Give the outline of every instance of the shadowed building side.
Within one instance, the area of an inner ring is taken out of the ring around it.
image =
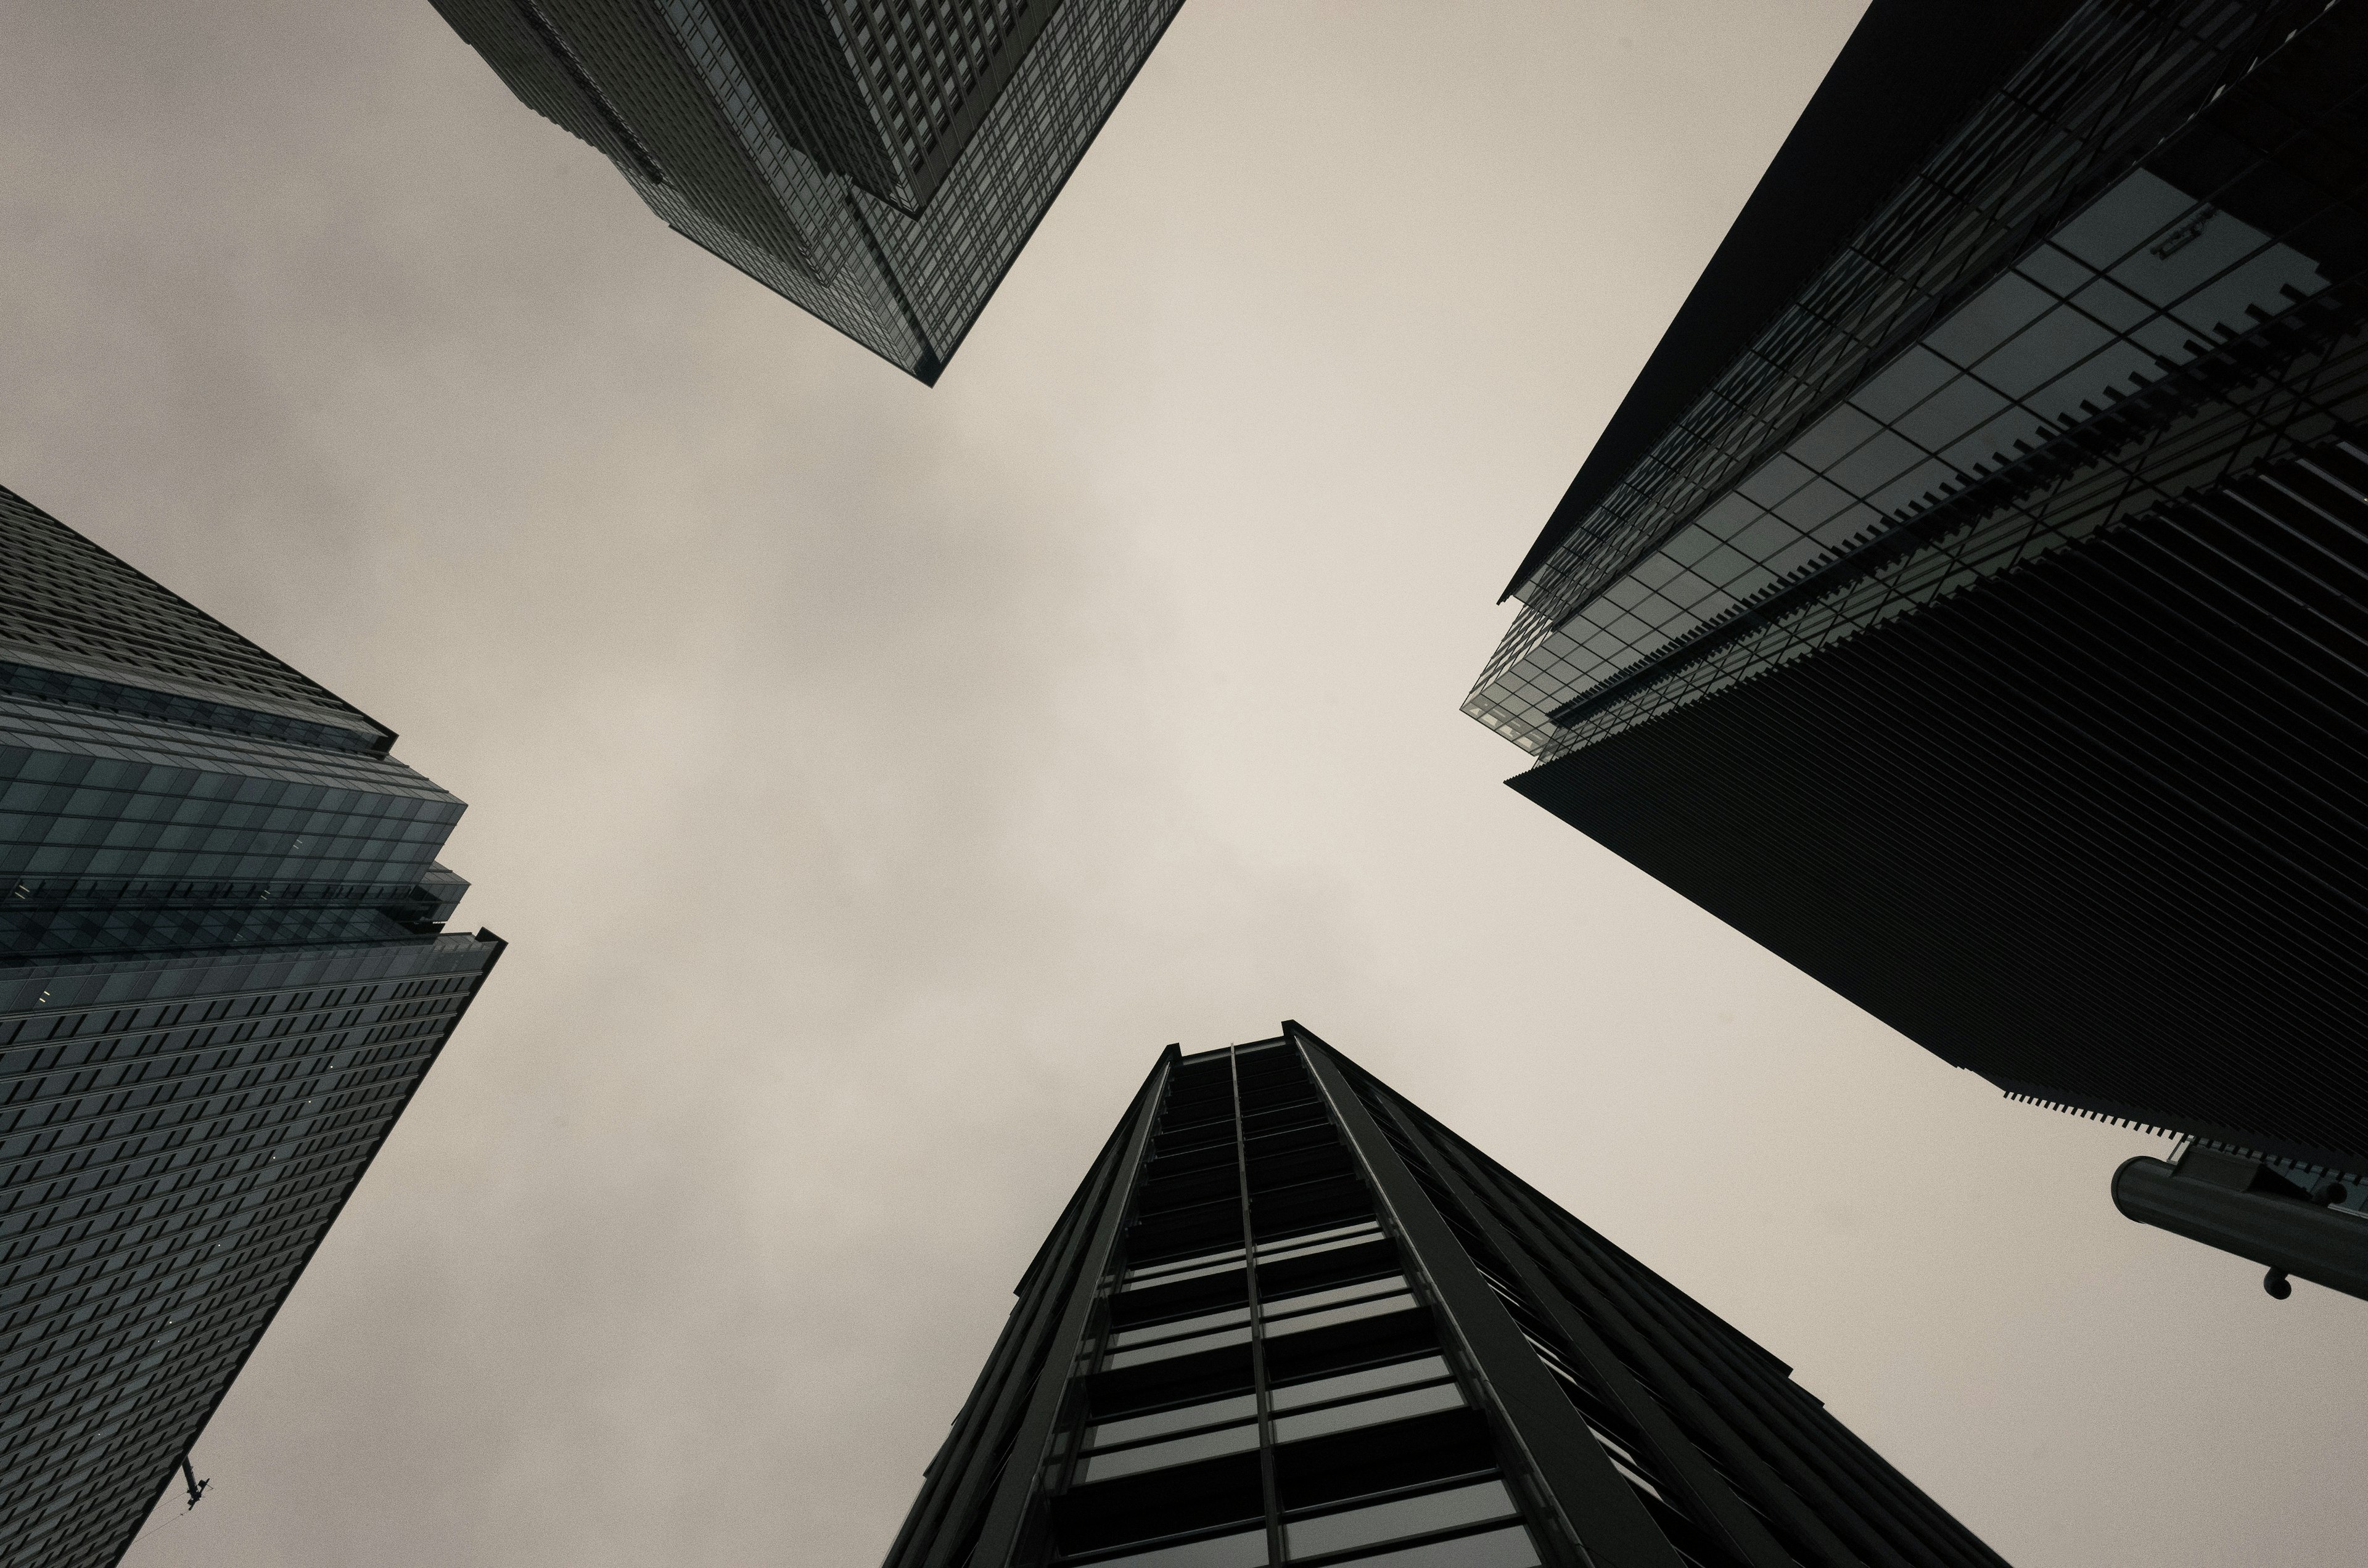
[[[1985,8],[1875,4],[1515,583],[1523,609],[1464,707],[1536,758],[1512,787],[1937,1053],[2023,1099],[2185,1135],[2177,1189],[2124,1211],[2220,1216],[2166,1227],[2203,1240],[2254,1212],[2260,1238],[2233,1250],[2283,1267],[2271,1236],[2320,1234],[2367,1254],[2368,1094],[2360,1025],[2368,991],[2368,5],[2191,0],[2019,8],[2029,46],[1968,78],[1956,40],[1988,46]],[[1792,192],[1836,158],[1895,184],[1856,217],[1832,203],[1819,244],[1790,233],[1781,254],[1807,256],[1773,320],[1747,321],[1731,298],[1766,288],[1728,266],[1783,219]],[[1855,152],[1889,101],[1861,57],[1876,45],[1892,68],[1930,58],[1952,127],[1898,172],[1895,149]],[[2217,1152],[2248,1163],[2238,1206],[2202,1189]]]

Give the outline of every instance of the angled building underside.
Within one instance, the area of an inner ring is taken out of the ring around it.
[[[1282,1562],[1380,1568],[1999,1568],[2000,1559],[1839,1424],[1765,1351],[1294,1023],[1277,1039],[1190,1056],[1166,1051],[1019,1286],[1010,1322],[928,1471],[887,1568],[1248,1568]]]
[[[462,803],[389,756],[393,733],[12,493],[0,489],[0,1564],[7,1568],[105,1568],[120,1558],[501,952],[499,939],[443,931],[467,884],[436,860]]]
[[[925,382],[934,382],[1172,18],[1182,0],[979,0],[957,6],[923,0],[433,0],[441,14],[522,102],[606,154],[650,208],[674,230]]]
[[[1512,787],[1929,1048],[2021,1098],[2183,1134],[2239,1161],[2213,1184],[2355,1261],[2294,1268],[2340,1289],[2368,1291],[2368,1231],[2354,1225],[2368,1161],[2368,5],[2174,0],[1935,6],[1876,0],[1508,589],[1520,610],[1464,708],[1536,758]],[[2290,1256],[2237,1227],[2202,1237],[2277,1267]]]

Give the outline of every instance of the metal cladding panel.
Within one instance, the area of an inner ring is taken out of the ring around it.
[[[1838,643],[1652,718],[1509,781],[1513,788],[1941,1056],[2008,1086],[2213,1138],[2241,1140],[2358,1170],[2368,1154],[2368,1076],[2360,1070],[2361,1021],[2368,1010],[2368,451],[2341,438],[2073,542]]]

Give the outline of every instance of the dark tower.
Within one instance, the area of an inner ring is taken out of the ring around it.
[[[1182,0],[982,0],[959,6],[908,0],[434,0],[438,9],[522,101],[606,154],[657,215],[682,234],[927,383],[935,381],[1171,19]]]
[[[2114,1184],[2123,1211],[2273,1266],[2368,1294],[2368,5],[2360,0],[2025,0],[1977,6],[1875,0],[1507,590],[1522,608],[1464,707],[1536,758],[1513,787],[1947,1060],[2024,1099],[2186,1135],[2180,1166],[2134,1161]]]
[[[503,949],[493,935],[442,932],[467,884],[435,860],[462,803],[388,756],[393,733],[13,494],[0,489],[0,1564],[7,1568],[105,1568],[121,1556]]]
[[[886,1568],[1252,1568],[1286,1562],[1400,1568],[2000,1568],[2002,1561],[1790,1381],[1788,1368],[1294,1023],[1277,1039],[1186,1057],[1168,1048],[1022,1279],[1009,1323],[928,1475]]]

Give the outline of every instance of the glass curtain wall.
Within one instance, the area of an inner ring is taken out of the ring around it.
[[[1053,1561],[1160,1568],[1241,1568],[1271,1562],[1432,1562],[1533,1568],[1542,1558],[1497,1464],[1487,1422],[1443,1353],[1437,1325],[1297,1051],[1280,1040],[1187,1060],[1178,1067],[1146,1162],[1096,1351],[1078,1381],[1058,1462],[1066,1481],[1052,1509]]]

